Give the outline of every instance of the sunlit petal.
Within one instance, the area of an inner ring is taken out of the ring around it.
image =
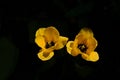
[[[68,40],[68,38],[66,37],[60,36],[59,39],[55,45],[55,49],[57,50],[63,48],[66,44]]]
[[[39,56],[37,57],[43,61],[46,61],[50,59],[54,56],[54,52],[46,53],[44,51],[40,51],[37,55]]]
[[[72,47],[71,46],[73,43],[73,41],[68,41],[67,45],[66,43],[67,51],[70,55],[71,53]]]
[[[87,54],[83,53],[82,55],[81,53],[81,57],[86,60],[89,61],[88,58],[89,56]]]
[[[80,43],[84,43],[83,42],[91,37],[93,37],[93,33],[91,29],[87,28],[82,28],[78,34],[75,38],[76,39],[78,39],[78,44]]]
[[[50,41],[56,42],[59,38],[59,34],[58,30],[54,27],[51,26],[45,29],[45,33],[44,34],[47,41],[48,42],[52,42]]]
[[[87,38],[88,38],[94,35],[91,29],[84,27],[86,28],[82,28],[79,33],[80,34]]]
[[[77,56],[80,52],[80,50],[76,47],[74,47],[74,41],[68,41],[67,46],[66,44],[67,50],[67,51],[70,55],[75,56]]]
[[[95,62],[99,60],[99,56],[97,52],[91,52],[90,55],[84,54],[82,54],[82,58],[88,61],[90,61]]]
[[[38,36],[35,38],[35,42],[39,47],[44,48],[45,48],[46,43],[45,42],[44,37],[40,36]]]
[[[76,56],[82,53],[80,51],[78,48],[72,48],[71,53],[72,56]]]
[[[96,39],[94,37],[90,37],[92,38],[87,39],[86,44],[87,47],[88,45],[88,48],[86,52],[88,54],[93,51],[94,51],[98,44]]]
[[[35,36],[37,37],[38,36],[43,36],[44,34],[44,32],[46,28],[39,28],[36,32]]]

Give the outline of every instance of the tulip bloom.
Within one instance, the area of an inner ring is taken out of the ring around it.
[[[95,51],[94,51],[98,44],[97,40],[95,39],[93,33],[91,29],[86,28],[82,28],[78,34],[76,36],[74,40],[75,41],[68,41],[67,45],[66,43],[67,51],[68,53],[73,56],[76,56],[80,54],[82,58],[88,61],[97,62],[95,61],[99,60],[99,56],[97,52]]]
[[[68,40],[68,38],[66,37],[60,36],[60,34],[56,28],[52,26],[45,28],[40,28],[36,31],[35,38],[35,43],[41,48],[37,55],[39,56],[37,57],[43,61],[45,61],[51,59],[54,55],[54,50],[58,50],[63,48],[66,44]]]

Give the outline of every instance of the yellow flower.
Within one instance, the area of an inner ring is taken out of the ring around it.
[[[68,38],[66,37],[60,36],[60,34],[56,28],[52,26],[45,28],[40,28],[36,31],[35,38],[35,43],[41,48],[37,55],[39,56],[37,57],[43,61],[45,61],[51,59],[54,55],[54,50],[58,50],[64,47],[66,44],[68,40]]]
[[[91,29],[86,28],[82,28],[78,34],[78,36],[77,34],[74,40],[75,41],[70,41],[66,44],[67,50],[68,53],[73,56],[77,56],[77,55],[81,54],[82,58],[88,61],[90,61],[95,62],[99,60],[99,56],[97,52],[95,51],[94,51],[98,44],[97,40],[95,39],[93,33]]]

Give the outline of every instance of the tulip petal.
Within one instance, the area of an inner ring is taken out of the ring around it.
[[[83,41],[85,41],[91,37],[93,37],[93,33],[91,29],[87,28],[82,28],[78,34],[75,38],[76,39],[78,39],[78,44],[83,43],[85,42]]]
[[[88,48],[86,52],[88,54],[95,50],[95,48],[96,48],[98,44],[97,40],[93,37],[89,38],[86,42],[86,44]]]
[[[72,47],[71,46],[73,43],[73,41],[68,41],[67,45],[66,43],[67,51],[70,55],[71,53]]]
[[[36,32],[35,36],[37,37],[38,36],[43,36],[44,34],[44,32],[46,28],[39,28]]]
[[[67,50],[67,51],[70,55],[75,56],[77,56],[80,52],[80,50],[76,47],[74,47],[74,41],[68,41],[67,46],[66,44]]]
[[[99,60],[99,56],[97,52],[91,52],[90,55],[84,54],[82,54],[82,58],[88,61],[90,61],[95,62]]]
[[[80,34],[82,35],[86,38],[88,38],[94,35],[91,29],[84,27],[86,28],[82,28],[79,33]]]
[[[39,47],[44,48],[45,48],[46,43],[45,42],[44,37],[40,36],[38,36],[35,38],[35,42]]]
[[[60,35],[58,31],[55,27],[49,26],[51,27],[46,28],[44,32],[44,36],[45,36],[47,42],[49,43],[53,41],[54,42],[55,42],[59,39],[59,35]]]
[[[45,50],[41,51],[37,54],[39,59],[43,60],[41,61],[46,61],[50,59],[54,56],[54,52],[46,53],[43,51]]]
[[[78,48],[72,48],[71,53],[72,56],[76,56],[82,53],[80,51]]]
[[[55,49],[57,50],[63,48],[66,44],[68,40],[68,38],[66,37],[60,36],[59,39],[55,45]]]

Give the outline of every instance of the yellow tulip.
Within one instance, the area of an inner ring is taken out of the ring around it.
[[[74,40],[75,41],[68,41],[67,45],[66,43],[67,51],[68,53],[73,56],[76,56],[80,54],[82,58],[88,61],[90,61],[95,62],[99,60],[99,56],[97,52],[95,51],[94,51],[98,44],[97,40],[95,39],[93,33],[91,29],[87,28],[82,28],[78,34],[76,36]]]
[[[40,28],[36,31],[35,38],[35,42],[41,49],[38,53],[37,55],[39,56],[37,57],[43,61],[46,61],[50,59],[54,56],[54,50],[58,50],[63,48],[66,44],[68,40],[68,38],[66,37],[60,36],[60,33],[59,32],[55,27],[51,26],[50,27],[44,28]]]

